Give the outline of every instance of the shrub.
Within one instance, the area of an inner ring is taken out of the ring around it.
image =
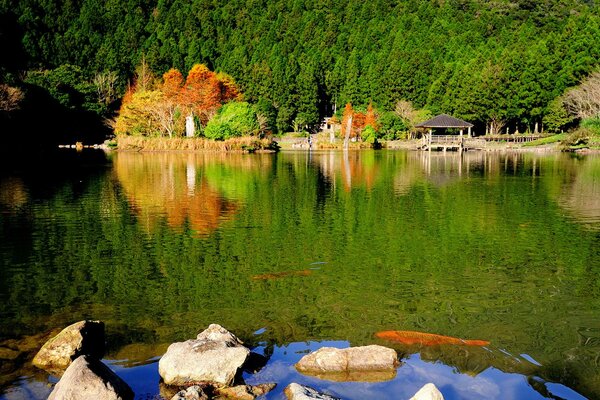
[[[361,136],[364,142],[372,144],[376,142],[377,138],[377,133],[374,128],[370,125],[369,125],[365,127],[361,133]]]
[[[586,147],[591,136],[593,136],[593,132],[590,128],[581,127],[568,135],[562,143],[565,149]]]
[[[581,128],[588,129],[590,130],[592,135],[600,135],[600,117],[596,117],[592,118],[587,118],[582,120],[580,126]]]
[[[204,136],[210,139],[217,140],[224,140],[229,138],[256,134],[260,128],[258,123],[256,114],[250,104],[246,102],[230,102],[221,107],[216,114],[208,123],[204,131]]]
[[[386,140],[394,140],[398,139],[405,138],[409,128],[406,123],[403,119],[392,112],[386,112],[381,115],[378,121],[379,127],[379,137]]]

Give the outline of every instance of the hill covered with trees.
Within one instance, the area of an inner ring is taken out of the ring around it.
[[[248,102],[255,104],[275,131],[287,131],[293,126],[313,126],[348,103],[360,109],[371,103],[380,112],[393,109],[401,99],[433,113],[446,112],[476,123],[480,129],[504,126],[522,131],[547,124],[557,130],[567,122],[552,125],[563,110],[555,101],[569,88],[577,85],[600,66],[600,7],[592,1],[460,0],[339,1],[327,0],[189,0],[107,0],[0,0],[0,49],[6,56],[0,62],[0,83],[19,86],[19,80],[45,89],[66,108],[81,108],[105,117],[118,108],[117,98],[122,95],[143,59],[159,77],[172,68],[187,71],[200,62],[212,70],[232,76]]]

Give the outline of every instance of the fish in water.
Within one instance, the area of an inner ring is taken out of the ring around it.
[[[292,276],[307,276],[312,274],[312,271],[308,270],[300,270],[296,271],[289,271],[269,273],[257,275],[252,276],[252,279],[257,280],[266,280],[277,279]]]
[[[386,340],[400,343],[408,345],[415,345],[415,344],[427,346],[442,345],[456,345],[479,346],[487,346],[491,342],[482,340],[467,340],[451,337],[428,333],[413,331],[382,331],[375,334],[376,337]]]

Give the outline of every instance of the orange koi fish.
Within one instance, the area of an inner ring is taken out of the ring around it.
[[[439,335],[414,331],[382,331],[375,334],[376,337],[386,340],[400,343],[408,345],[413,345],[417,344],[426,346],[441,345],[456,345],[479,346],[486,346],[490,344],[490,341],[478,340],[469,340]]]
[[[302,270],[300,271],[288,271],[271,273],[256,275],[252,276],[252,279],[257,280],[266,280],[277,279],[286,277],[291,276],[307,276],[312,274],[312,271],[308,270]]]

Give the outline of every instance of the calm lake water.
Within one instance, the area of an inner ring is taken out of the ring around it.
[[[258,373],[243,375],[247,383],[279,382],[269,399],[283,399],[282,389],[292,380],[346,399],[408,399],[425,383],[434,382],[447,399],[487,399],[600,398],[600,156],[470,153],[464,155],[392,151],[334,152],[287,152],[271,155],[152,154],[119,153],[106,156],[102,152],[65,150],[36,168],[3,167],[0,178],[0,399],[46,398],[57,379],[31,366],[30,360],[48,332],[88,317],[105,321],[109,349],[105,361],[134,388],[138,399],[153,398],[161,393],[156,365],[170,343],[191,338],[212,323],[222,324],[269,361]],[[292,365],[309,351],[324,346],[346,347],[379,343],[397,349],[403,360],[394,378],[381,382],[334,382],[298,374]],[[411,346],[375,338],[375,333],[387,330],[416,331],[491,342],[486,346]]]

